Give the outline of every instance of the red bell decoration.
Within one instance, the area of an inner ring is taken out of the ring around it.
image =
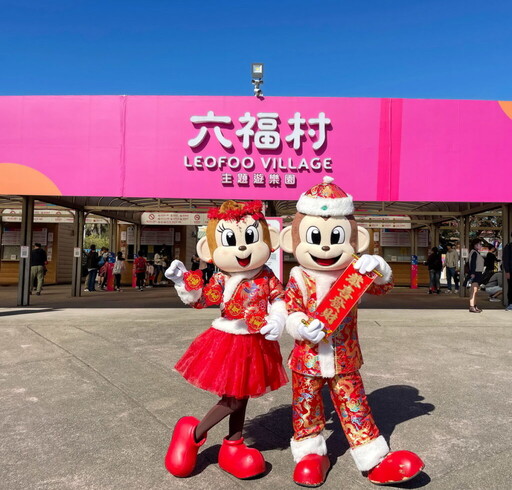
[[[217,284],[213,285],[208,285],[204,287],[203,292],[204,297],[205,301],[208,306],[221,304],[222,300],[222,291],[221,287]]]
[[[231,300],[225,303],[225,317],[231,320],[234,320],[244,318],[245,310],[243,304],[235,300]]]
[[[369,471],[368,478],[372,483],[383,485],[384,484],[393,484],[407,481],[413,478],[421,472],[424,467],[423,461],[414,452],[403,450],[388,453],[385,457],[379,464]]]
[[[266,311],[264,311],[256,307],[250,307],[246,309],[245,316],[245,321],[246,321],[249,333],[259,333],[262,327],[267,323],[265,319],[266,315]]]
[[[201,271],[188,271],[184,273],[183,278],[185,285],[186,290],[190,291],[191,290],[200,290],[204,285],[203,275]]]

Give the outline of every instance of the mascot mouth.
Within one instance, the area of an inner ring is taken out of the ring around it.
[[[237,257],[237,260],[240,266],[243,267],[247,267],[250,263],[252,254],[245,258],[241,258]]]
[[[330,266],[335,264],[340,259],[341,255],[331,258],[322,258],[316,257],[310,254],[311,257],[318,265],[323,266]]]

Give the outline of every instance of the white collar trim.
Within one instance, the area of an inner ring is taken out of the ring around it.
[[[314,279],[316,286],[317,299],[317,303],[320,303],[327,294],[330,289],[335,281],[340,277],[344,270],[345,269],[330,271],[320,271],[307,269],[301,266],[304,271]]]

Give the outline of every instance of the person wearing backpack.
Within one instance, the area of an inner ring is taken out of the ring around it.
[[[113,270],[114,278],[114,290],[120,292],[121,290],[121,279],[122,275],[125,270],[125,260],[121,251],[117,253],[116,259]]]
[[[139,250],[137,254],[138,256],[134,261],[134,265],[136,277],[136,286],[140,291],[144,291],[144,284],[146,272],[146,264],[147,262],[144,256],[143,251]]]

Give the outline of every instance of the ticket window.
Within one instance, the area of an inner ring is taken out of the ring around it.
[[[155,254],[160,252],[164,246],[165,254],[169,258],[173,257],[174,247],[169,245],[155,244],[147,244],[139,246],[139,248],[143,253],[147,260],[153,260]],[[139,251],[135,251],[134,245],[128,245],[128,259],[133,259],[135,254]]]
[[[21,229],[18,224],[3,225],[1,230],[0,253],[0,259],[3,261],[19,261],[20,257]],[[53,232],[48,232],[48,227],[33,227],[32,245],[35,243],[41,243],[42,247],[50,256],[49,260],[51,260],[51,251],[53,239]]]
[[[163,249],[169,260],[172,260],[174,252],[175,228],[171,226],[155,226],[143,226],[141,230],[141,241],[140,250],[142,250],[148,260],[153,260],[155,254],[160,252]]]

